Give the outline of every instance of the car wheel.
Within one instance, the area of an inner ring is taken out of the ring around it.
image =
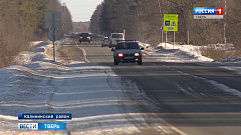
[[[138,63],[138,65],[142,65],[142,60],[139,60]]]
[[[120,63],[118,61],[114,59],[114,65],[118,65]]]

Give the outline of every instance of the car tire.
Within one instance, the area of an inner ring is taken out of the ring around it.
[[[139,60],[138,63],[138,65],[142,65],[142,60]]]
[[[114,65],[118,65],[119,63],[117,60],[116,61],[114,57]]]

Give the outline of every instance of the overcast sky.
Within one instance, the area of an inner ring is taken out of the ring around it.
[[[59,1],[65,2],[67,6],[70,11],[72,16],[72,20],[75,22],[85,21],[89,21],[91,17],[97,6],[98,5],[104,0],[61,0]]]

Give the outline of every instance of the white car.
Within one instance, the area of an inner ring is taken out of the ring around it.
[[[110,45],[110,38],[109,37],[105,37],[102,39],[102,43],[101,47],[108,46]]]
[[[124,41],[125,39],[124,34],[122,33],[111,33],[110,42],[109,48],[114,47],[117,45],[118,41]]]
[[[144,48],[139,48],[138,42],[134,41],[128,41],[124,42],[119,42],[115,48],[115,50],[113,47],[111,51],[113,51],[114,61],[114,65],[118,65],[120,62],[125,63],[133,63],[137,62],[139,64],[137,65],[142,65],[142,55],[141,50],[144,50]]]

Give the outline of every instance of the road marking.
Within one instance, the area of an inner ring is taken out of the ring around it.
[[[85,50],[77,45],[76,45],[78,48],[82,50],[84,58],[84,60],[86,63],[90,63],[90,61],[88,61],[86,57],[87,55]]]

